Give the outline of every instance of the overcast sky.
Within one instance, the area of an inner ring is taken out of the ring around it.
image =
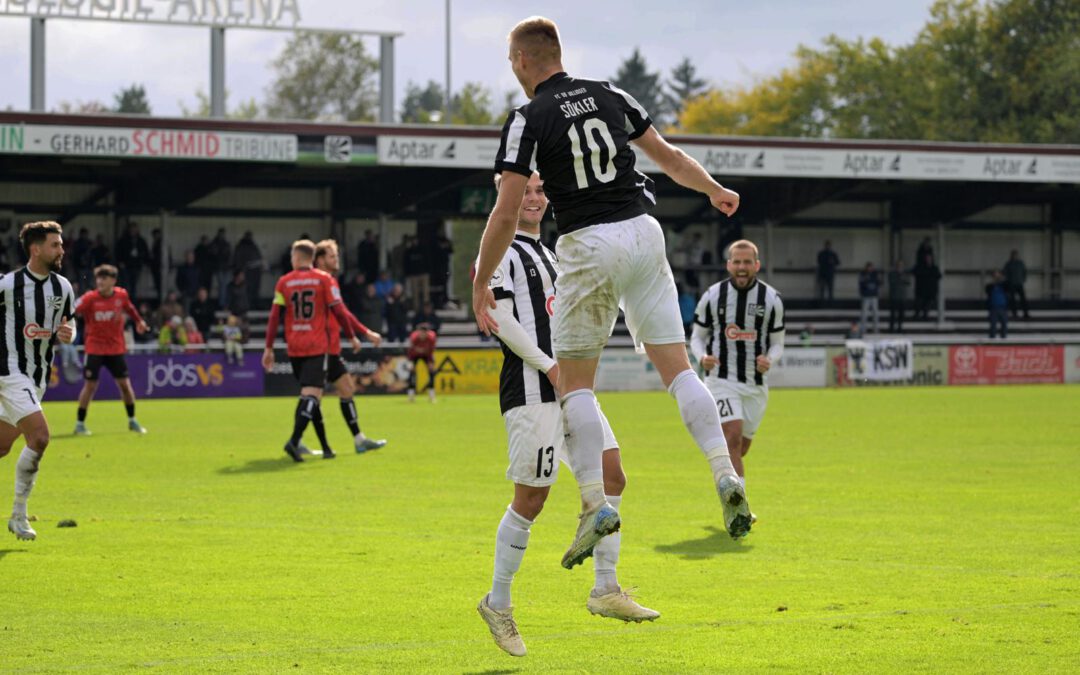
[[[529,9],[478,0],[452,0],[452,85],[455,90],[465,81],[482,81],[500,100],[504,92],[519,91],[506,60],[505,36],[513,24],[535,8],[559,23],[564,43],[564,64],[570,72],[587,77],[610,78],[636,45],[641,48],[651,70],[667,72],[684,57],[690,57],[704,77],[715,84],[748,84],[791,63],[791,53],[800,44],[816,45],[832,32],[846,38],[879,36],[891,44],[909,43],[926,21],[932,0],[839,0],[808,2],[804,0],[685,0],[633,3],[622,0],[551,0]],[[196,89],[209,89],[209,30],[205,28],[138,26],[128,24],[51,20],[47,24],[47,109],[54,110],[61,101],[100,101],[112,106],[114,92],[134,82],[145,84],[154,114],[179,115],[181,100],[194,107]],[[397,31],[405,35],[396,41],[395,104],[399,108],[407,82],[445,81],[445,0],[298,0],[302,27]],[[273,74],[268,65],[290,34],[253,30],[229,30],[226,36],[226,81],[231,103],[255,97],[260,103]],[[0,108],[29,109],[29,19],[0,16]],[[377,40],[368,44],[377,53]]]

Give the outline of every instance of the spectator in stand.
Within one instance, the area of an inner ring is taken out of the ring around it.
[[[404,278],[405,270],[405,263],[406,251],[410,244],[412,237],[406,235],[401,239],[397,245],[393,247],[390,253],[389,268],[389,277],[396,279],[400,279]],[[383,272],[387,272],[387,270],[381,270],[379,277],[381,280]],[[385,293],[379,293],[385,297]]]
[[[817,256],[817,272],[816,276],[817,296],[818,301],[824,306],[830,305],[833,300],[833,294],[835,275],[836,271],[840,264],[840,259],[831,246],[831,241],[826,240],[822,249]]]
[[[411,237],[405,253],[405,292],[409,300],[419,306],[430,301],[430,262],[424,247],[419,242],[418,237]]]
[[[250,230],[245,232],[241,239],[236,245],[233,257],[233,271],[243,271],[246,284],[245,290],[248,309],[257,307],[261,288],[261,276],[265,265],[261,250],[253,239],[253,234]]]
[[[924,260],[927,255],[933,256],[934,254],[931,238],[927,235],[920,243],[919,247],[917,248],[915,260],[917,265]]]
[[[677,283],[676,286],[681,317],[684,328],[684,332],[687,338],[691,337],[696,308],[697,301],[694,294],[688,291],[686,287],[681,283]]]
[[[159,345],[159,350],[163,353],[180,353],[184,351],[188,342],[183,320],[180,316],[174,315],[169,320],[161,329],[158,339]]]
[[[238,317],[234,315],[229,315],[223,328],[223,332],[224,350],[226,355],[227,363],[240,366],[243,362],[243,345],[244,339],[243,330],[240,324]]]
[[[867,262],[858,278],[859,292],[861,304],[860,319],[860,331],[865,335],[868,331],[868,315],[873,314],[873,333],[879,333],[879,296],[881,280],[880,276],[872,263]]]
[[[424,304],[422,310],[416,313],[413,318],[412,324],[414,331],[421,323],[425,323],[436,333],[440,330],[442,321],[440,317],[436,314],[433,303],[429,302]]]
[[[367,279],[377,279],[379,272],[379,240],[374,235],[371,229],[365,230],[364,239],[358,244],[357,253],[357,264],[360,272],[364,274]]]
[[[94,244],[91,250],[91,257],[92,269],[101,265],[112,263],[113,258],[108,246],[105,242],[103,235],[98,234],[95,238]]]
[[[847,331],[844,338],[851,340],[856,340],[861,339],[863,335],[862,331],[858,322],[852,322]]]
[[[387,339],[393,342],[404,341],[408,336],[407,324],[409,307],[407,298],[405,297],[403,288],[400,283],[396,283],[386,298],[386,307],[385,312],[387,324]]]
[[[377,293],[375,285],[368,283],[365,288],[365,295],[363,305],[360,312],[354,312],[361,323],[378,332],[384,332],[384,326],[385,308],[386,302],[384,298]]]
[[[1001,271],[994,270],[991,281],[985,287],[987,302],[989,325],[989,336],[992,340],[1000,326],[1000,338],[1005,339],[1007,335],[1009,309],[1008,292],[1009,284]]]
[[[384,299],[388,297],[393,289],[395,282],[391,279],[389,271],[380,272],[379,279],[374,283],[377,294]]]
[[[218,286],[218,305],[223,309],[228,307],[229,299],[229,284],[232,277],[232,269],[231,265],[232,255],[232,248],[226,237],[226,232],[224,228],[220,228],[210,244],[215,266],[215,270]]]
[[[1003,278],[1006,285],[1008,301],[1008,306],[1013,318],[1018,318],[1018,309],[1017,296],[1020,300],[1019,307],[1023,312],[1024,319],[1030,319],[1028,304],[1024,288],[1027,273],[1025,264],[1019,256],[1018,250],[1011,250],[1010,256],[1003,268]]]
[[[435,382],[436,372],[434,354],[438,335],[426,324],[421,324],[408,337],[408,345],[407,357],[412,366],[410,373],[408,391],[409,401],[414,403],[417,385],[417,366],[420,361],[424,361],[428,371],[428,381],[424,388],[428,391],[430,402],[435,403]]]
[[[175,286],[180,295],[183,302],[189,306],[194,299],[199,289],[199,272],[195,262],[195,253],[191,250],[185,251],[184,261],[176,268],[175,282]]]
[[[207,289],[208,292],[212,290],[216,266],[213,249],[210,243],[208,236],[202,235],[194,250],[195,265],[198,271],[198,286]]]
[[[134,342],[142,344],[156,340],[158,336],[161,326],[157,312],[152,311],[148,302],[144,301],[139,303],[138,310],[140,314],[144,318],[148,325],[148,330],[142,334],[136,333],[133,337]]]
[[[130,223],[125,233],[117,241],[116,248],[116,258],[120,276],[117,284],[127,290],[132,299],[137,298],[137,289],[142,269],[150,263],[151,256],[149,247],[146,241],[139,232],[137,224]]]
[[[929,310],[936,305],[942,274],[937,266],[931,253],[927,253],[918,262],[912,271],[915,282],[915,319],[929,320]]]
[[[242,270],[237,270],[233,275],[233,279],[229,285],[227,296],[229,300],[227,309],[230,313],[235,315],[241,319],[246,319],[248,311],[250,310],[248,289],[245,272]]]
[[[178,316],[182,318],[184,315],[184,310],[182,305],[179,301],[178,294],[174,291],[170,291],[159,307],[156,313],[158,325],[165,326],[174,317]]]
[[[440,308],[446,307],[451,295],[449,287],[453,249],[452,242],[440,231],[430,249],[431,290],[433,306]],[[433,330],[438,331],[438,327],[433,326]]]
[[[349,311],[358,317],[362,314],[365,300],[366,288],[366,276],[364,272],[356,272],[354,276],[350,279],[341,284],[342,299]]]
[[[907,272],[904,268],[903,260],[897,260],[894,264],[893,270],[889,272],[888,279],[889,301],[889,333],[903,333],[904,308],[906,297],[906,288],[910,283],[907,278]]]
[[[152,238],[150,246],[150,272],[155,290],[155,298],[163,298],[162,275],[163,271],[162,269],[163,265],[166,261],[166,252],[162,232],[159,228],[155,228],[152,232]],[[167,255],[169,265],[172,265],[171,255]]]
[[[190,304],[189,313],[194,320],[201,333],[206,337],[210,337],[212,328],[215,322],[217,309],[216,304],[209,299],[209,293],[205,287],[199,287],[196,293],[195,299]]]
[[[93,268],[94,270],[92,251],[94,245],[86,227],[80,229],[78,238],[74,242],[72,256],[76,273],[76,277],[81,289],[89,289],[94,285]]]
[[[198,329],[197,325],[192,317],[188,316],[184,320],[183,324],[187,339],[187,347],[186,351],[190,353],[198,353],[202,351],[201,346],[206,344],[205,338],[202,332]]]
[[[800,333],[799,338],[801,346],[806,347],[812,346],[813,338],[814,340],[815,329],[812,324],[807,324],[804,329]]]

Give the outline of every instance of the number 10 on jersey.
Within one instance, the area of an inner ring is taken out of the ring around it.
[[[614,159],[617,150],[607,124],[598,118],[585,119],[581,125],[586,145],[589,151],[593,180],[592,184],[608,184],[616,178]],[[585,189],[591,185],[586,171],[581,136],[576,123],[570,126],[568,131],[574,163],[574,167],[578,188]],[[607,161],[603,164],[601,156],[601,149],[607,150]]]

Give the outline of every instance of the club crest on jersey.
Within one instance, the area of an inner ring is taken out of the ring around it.
[[[24,337],[31,340],[40,339],[46,339],[51,337],[52,331],[35,323],[28,323],[23,330]]]
[[[726,338],[733,341],[755,341],[757,337],[757,330],[749,329],[744,330],[739,328],[735,323],[726,325],[724,333]]]
[[[63,301],[63,296],[53,296],[47,299],[47,303],[50,308],[54,310],[59,310],[62,305]]]
[[[766,309],[765,305],[761,305],[754,303],[747,303],[747,314],[756,316],[760,317],[764,317]]]
[[[496,269],[491,278],[489,283],[489,287],[497,287],[502,285],[503,281],[503,275],[500,269]]]

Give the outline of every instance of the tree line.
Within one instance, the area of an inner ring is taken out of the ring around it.
[[[687,57],[666,74],[651,70],[639,47],[634,49],[609,80],[635,97],[664,131],[681,133],[831,138],[1050,143],[1080,143],[1080,0],[937,0],[925,24],[909,45],[890,45],[875,37],[848,40],[832,35],[816,47],[798,46],[791,66],[744,86],[722,86],[706,81]],[[271,64],[275,76],[262,105],[252,99],[227,107],[229,117],[374,122],[378,113],[378,63],[357,36],[300,32],[294,35]],[[500,125],[521,92],[496,93],[481,82],[467,82],[452,95],[449,119],[445,119],[443,86],[431,80],[424,85],[409,81],[400,109],[401,122],[483,125]],[[60,104],[61,112],[96,112],[151,113],[144,86],[135,84],[116,93],[111,108],[99,103]],[[208,116],[210,98],[200,90],[193,106],[180,103],[185,116]]]

